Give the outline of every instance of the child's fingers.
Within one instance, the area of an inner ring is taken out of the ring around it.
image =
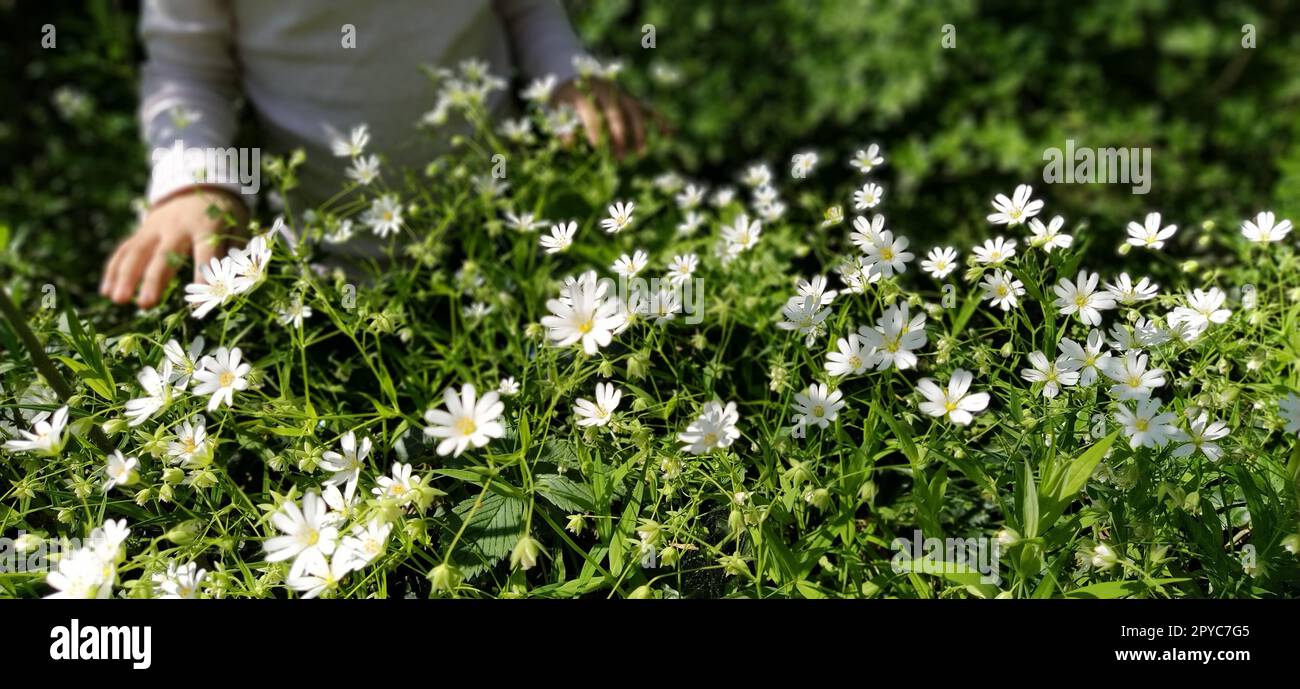
[[[627,137],[627,125],[625,121],[625,115],[619,104],[618,94],[604,93],[601,102],[606,125],[610,134],[611,146],[616,157],[621,159],[625,153]]]
[[[173,277],[176,271],[170,260],[173,253],[179,252],[183,253],[187,248],[188,236],[182,235],[167,243],[158,245],[144,272],[144,277],[141,283],[138,298],[138,305],[143,308],[150,308],[158,303],[164,288]]]
[[[598,147],[601,133],[601,118],[599,113],[589,97],[576,98],[574,103],[575,109],[586,133],[588,141],[593,148]]]
[[[627,119],[632,129],[633,142],[635,149],[638,154],[645,152],[645,128],[644,115],[641,106],[633,98],[623,96],[623,107],[627,114]]]
[[[114,290],[117,270],[125,251],[127,251],[131,240],[127,239],[118,245],[114,250],[112,254],[105,264],[104,274],[101,280],[100,289],[100,294],[105,297],[110,297]]]
[[[112,301],[118,304],[127,304],[135,292],[135,288],[140,278],[150,254],[150,248],[145,242],[137,241],[131,241],[127,246],[115,273],[114,283],[110,297]]]

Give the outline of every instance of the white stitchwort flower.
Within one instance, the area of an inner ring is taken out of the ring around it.
[[[310,318],[314,313],[311,307],[303,303],[301,295],[295,295],[292,301],[287,305],[281,309],[277,315],[277,320],[283,325],[292,327],[296,329],[301,329],[306,319]]]
[[[622,392],[609,383],[598,383],[595,392],[595,404],[584,398],[579,398],[575,401],[574,412],[580,419],[576,422],[580,426],[603,426],[607,425],[618,406],[622,396]]]
[[[874,351],[873,364],[879,370],[887,370],[891,365],[900,370],[904,370],[915,367],[918,359],[913,350],[919,349],[926,344],[928,338],[925,329],[926,317],[924,313],[919,313],[914,316],[909,316],[909,307],[905,301],[886,309],[877,325],[871,328],[860,326],[858,334],[864,344]]]
[[[756,164],[747,168],[742,180],[746,186],[755,187],[765,186],[769,184],[771,180],[771,173],[768,167],[764,164]]]
[[[1122,426],[1132,448],[1147,447],[1158,448],[1173,440],[1179,439],[1182,434],[1175,424],[1175,415],[1170,412],[1160,413],[1161,400],[1157,398],[1140,399],[1133,408],[1125,404],[1119,404],[1113,419]]]
[[[180,565],[173,561],[168,563],[167,570],[163,572],[155,573],[151,578],[155,586],[160,592],[158,596],[161,599],[195,599],[199,597],[201,587],[206,577],[206,570],[199,568],[195,562]]]
[[[612,340],[613,333],[625,323],[626,318],[619,300],[605,297],[607,285],[597,282],[594,273],[589,273],[589,278],[581,279],[562,293],[561,298],[549,300],[546,305],[552,314],[541,318],[541,324],[548,329],[549,337],[556,346],[564,347],[580,342],[585,354],[595,355],[601,347],[607,346]]]
[[[864,150],[858,150],[849,163],[863,174],[868,174],[876,167],[882,165],[885,161],[878,144],[872,143]]]
[[[362,186],[368,185],[375,181],[379,175],[380,159],[374,154],[369,156],[361,156],[353,159],[352,163],[345,172],[346,176]]]
[[[674,198],[679,208],[683,210],[690,210],[699,207],[703,202],[705,198],[707,190],[703,187],[693,184],[689,184]]]
[[[962,369],[955,369],[946,389],[939,386],[934,380],[927,378],[918,382],[917,389],[926,400],[920,404],[920,410],[929,416],[946,418],[955,425],[966,426],[973,422],[973,416],[987,408],[990,398],[988,393],[968,393],[974,377],[971,373]]]
[[[18,431],[22,437],[6,441],[4,448],[13,452],[31,452],[44,455],[55,456],[61,452],[65,444],[64,431],[67,425],[69,409],[65,405],[52,413],[42,412],[33,418],[33,426],[31,431]]]
[[[999,266],[1015,256],[1017,244],[1016,240],[1008,240],[1003,237],[999,236],[992,240],[987,240],[980,246],[972,249],[978,263],[985,265]]]
[[[632,223],[635,204],[632,202],[623,202],[619,201],[608,207],[609,217],[601,220],[600,225],[608,234],[615,234],[627,228]]]
[[[194,308],[193,317],[202,319],[215,308],[225,304],[237,293],[235,267],[229,257],[219,259],[214,257],[201,270],[203,282],[188,284],[185,288],[186,293],[185,300]]]
[[[999,270],[984,275],[981,284],[983,291],[982,298],[990,301],[992,305],[1001,308],[1004,312],[1016,307],[1018,303],[1018,297],[1023,295],[1025,291],[1022,283],[1014,278],[1010,272],[1005,270]]]
[[[921,268],[932,277],[937,280],[944,279],[955,270],[958,264],[958,253],[953,247],[934,247],[927,255],[926,259],[921,262]]]
[[[391,476],[382,476],[377,479],[377,486],[372,489],[372,494],[380,498],[396,500],[403,504],[415,499],[418,495],[424,483],[423,477],[413,474],[412,464],[397,462],[392,465]]]
[[[1041,248],[1045,253],[1050,253],[1057,248],[1067,248],[1072,245],[1073,239],[1071,235],[1059,233],[1064,224],[1064,219],[1060,216],[1054,216],[1046,227],[1039,218],[1032,219],[1028,222],[1032,235],[1030,241],[1032,247]]]
[[[529,233],[546,226],[547,221],[536,217],[533,213],[527,212],[516,215],[514,212],[507,211],[505,214],[506,218],[506,225],[519,232]]]
[[[364,526],[358,525],[354,526],[350,535],[346,536],[341,540],[339,550],[352,557],[352,565],[354,569],[360,569],[374,562],[386,552],[387,544],[393,525],[388,522],[378,518],[372,518]]]
[[[520,384],[512,377],[506,376],[499,381],[497,392],[503,397],[511,397],[518,394],[520,390]]]
[[[362,221],[371,228],[374,234],[382,238],[396,233],[400,230],[402,222],[402,208],[399,200],[395,195],[385,194],[374,200],[371,206],[363,216]]]
[[[245,377],[251,370],[251,364],[241,362],[242,353],[238,347],[232,348],[219,347],[214,355],[205,356],[200,362],[201,368],[193,375],[197,383],[193,391],[197,395],[210,395],[207,411],[215,411],[223,402],[228,406],[233,406],[233,396],[235,391],[244,391],[249,384]]]
[[[1028,185],[1018,185],[1010,199],[1001,194],[997,195],[992,204],[997,212],[989,215],[986,219],[991,223],[1012,226],[1021,224],[1039,213],[1044,205],[1044,201],[1032,199],[1032,188]]]
[[[881,244],[886,220],[883,215],[877,214],[869,221],[864,216],[856,216],[853,223],[854,231],[850,233],[849,239],[861,251],[865,252]]]
[[[1223,324],[1231,315],[1232,311],[1223,307],[1227,295],[1215,286],[1207,290],[1195,289],[1186,295],[1188,305],[1184,307],[1175,307],[1167,317],[1170,327],[1183,327],[1184,339],[1190,340],[1194,339],[1212,324]]]
[[[539,244],[549,255],[566,251],[572,244],[577,228],[576,221],[557,223],[550,228],[550,235],[543,235],[539,237]]]
[[[1274,212],[1267,211],[1259,213],[1253,220],[1242,221],[1241,232],[1250,241],[1263,244],[1282,241],[1292,229],[1292,223],[1287,218],[1277,223]]]
[[[1158,286],[1146,277],[1142,277],[1137,283],[1133,283],[1127,272],[1121,273],[1114,283],[1106,282],[1105,287],[1115,301],[1125,305],[1130,305],[1153,299],[1158,295]]]
[[[337,157],[346,157],[355,158],[361,156],[370,139],[367,125],[362,124],[352,128],[349,138],[336,137],[331,139],[331,147],[333,154]]]
[[[271,517],[272,523],[281,534],[267,539],[264,545],[269,563],[295,559],[294,570],[299,568],[305,554],[310,561],[312,555],[327,556],[334,551],[338,538],[338,516],[328,511],[326,504],[315,491],[309,491],[303,496],[301,507],[293,500],[286,500]]]
[[[1110,390],[1110,394],[1118,400],[1140,400],[1148,398],[1155,389],[1165,384],[1164,370],[1157,368],[1147,371],[1148,355],[1137,350],[1126,351],[1123,358],[1114,358],[1102,369],[1103,373],[1115,383]]]
[[[865,249],[864,253],[868,261],[874,265],[873,269],[879,272],[884,277],[889,277],[896,273],[902,274],[906,269],[906,263],[915,258],[913,253],[905,251],[910,242],[907,237],[899,237],[895,239],[891,231],[887,230],[881,232],[877,243]]]
[[[864,210],[873,208],[880,204],[883,199],[884,191],[883,187],[872,182],[868,182],[853,194],[854,206],[856,210]]]
[[[804,152],[795,154],[792,158],[792,167],[791,172],[793,178],[800,179],[806,178],[812,171],[818,161],[818,155],[814,152]]]
[[[1064,360],[1057,359],[1059,363],[1069,370],[1079,372],[1078,385],[1086,387],[1092,385],[1097,379],[1099,371],[1104,371],[1105,367],[1111,364],[1112,354],[1103,351],[1105,345],[1102,331],[1092,328],[1083,347],[1070,338],[1063,338],[1060,343],[1060,347],[1063,353]]]
[[[188,351],[183,350],[176,340],[169,340],[164,346],[163,350],[166,358],[172,367],[173,377],[171,382],[177,390],[184,390],[197,369],[205,347],[205,340],[202,335],[198,335],[191,343]]]
[[[732,225],[722,227],[722,235],[728,253],[733,256],[751,248],[756,244],[761,234],[761,223],[757,220],[751,220],[747,215],[742,213],[736,217]]]
[[[324,452],[321,457],[320,466],[333,474],[324,481],[326,485],[344,486],[345,496],[349,498],[354,494],[361,472],[365,467],[367,458],[372,448],[370,437],[365,437],[358,443],[354,431],[349,431],[341,437],[339,443],[341,452],[330,450]]]
[[[1161,214],[1157,212],[1151,212],[1145,218],[1144,222],[1141,226],[1136,222],[1130,222],[1126,228],[1129,235],[1127,243],[1134,246],[1158,250],[1164,247],[1165,241],[1173,237],[1177,230],[1176,226],[1171,224],[1161,228]]]
[[[169,442],[166,453],[170,460],[183,466],[189,466],[196,463],[206,457],[208,449],[208,438],[206,430],[206,419],[201,415],[196,415],[192,422],[188,420],[181,423],[175,435],[175,439]]]
[[[836,343],[837,351],[828,353],[825,368],[828,374],[834,377],[838,377],[863,374],[875,360],[875,352],[868,343],[856,333],[851,333],[845,338],[839,338]]]
[[[782,310],[783,320],[777,323],[777,328],[785,330],[796,330],[811,340],[819,333],[821,325],[831,313],[830,307],[821,307],[820,300],[811,296],[793,296],[788,299]]]
[[[1032,383],[1044,383],[1042,391],[1043,396],[1049,399],[1055,398],[1059,393],[1061,388],[1071,386],[1078,383],[1080,376],[1078,372],[1070,368],[1068,359],[1063,355],[1058,357],[1056,361],[1050,361],[1042,352],[1034,351],[1028,356],[1032,368],[1022,369],[1021,374],[1024,379]]]
[[[492,439],[504,437],[505,429],[499,420],[505,408],[496,391],[491,391],[478,398],[473,384],[464,384],[459,395],[451,388],[444,390],[444,401],[446,409],[430,409],[423,415],[429,426],[424,427],[424,433],[430,437],[443,438],[436,450],[439,455],[453,454],[458,457],[467,447],[482,448]]]
[[[845,406],[842,390],[828,391],[827,385],[819,383],[813,383],[805,392],[795,393],[793,403],[795,414],[794,419],[797,426],[815,425],[823,429],[838,418],[838,413]]]
[[[1187,457],[1198,451],[1212,461],[1216,461],[1222,456],[1223,452],[1217,442],[1230,434],[1226,423],[1217,420],[1211,421],[1207,413],[1203,412],[1193,419],[1189,418],[1188,430],[1183,435],[1184,442],[1171,453],[1176,457]]]
[[[1085,325],[1096,326],[1101,324],[1101,311],[1114,309],[1116,304],[1109,292],[1096,290],[1101,276],[1096,273],[1089,274],[1085,269],[1078,273],[1076,281],[1072,282],[1067,278],[1062,278],[1054,288],[1057,298],[1054,302],[1059,314],[1065,316],[1076,314]]]
[[[685,431],[678,434],[678,440],[684,444],[683,450],[691,454],[700,455],[716,449],[729,447],[740,435],[737,425],[739,417],[735,402],[728,402],[725,406],[719,401],[715,400],[706,404],[700,415],[689,425]]]
[[[691,278],[698,265],[698,258],[694,253],[688,254],[676,255],[670,263],[668,267],[667,278],[672,285],[676,286],[682,284]]]
[[[120,450],[114,450],[114,452],[106,457],[105,474],[105,481],[102,489],[106,493],[116,486],[127,486],[133,484],[138,479],[137,470],[140,464],[135,457],[124,457]]]
[[[630,278],[634,277],[647,267],[649,258],[648,254],[644,251],[637,249],[631,255],[625,254],[621,255],[619,259],[615,261],[611,268],[614,273],[626,278]]]

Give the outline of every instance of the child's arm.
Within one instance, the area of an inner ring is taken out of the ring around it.
[[[589,79],[585,89],[579,89],[574,79],[576,75],[573,58],[583,53],[582,48],[558,0],[495,0],[497,10],[506,24],[518,62],[524,71],[531,77],[555,76],[560,84],[554,95],[554,103],[572,105],[582,122],[589,142],[594,146],[598,145],[606,125],[613,153],[620,157],[630,150],[642,151],[644,146],[646,111],[638,102],[607,81],[599,79]]]
[[[227,3],[216,0],[186,0],[182,2],[147,0],[141,10],[140,34],[149,56],[142,69],[140,116],[142,133],[153,155],[154,164],[148,193],[149,211],[133,235],[121,243],[107,263],[100,292],[118,303],[127,303],[134,294],[141,308],[155,305],[175,272],[168,259],[171,254],[193,254],[195,280],[201,279],[200,267],[223,250],[218,243],[226,223],[208,214],[211,204],[245,222],[248,212],[237,183],[221,183],[196,155],[187,160],[182,151],[224,149],[232,145],[237,123],[234,103],[239,95],[237,67],[233,56],[232,21]]]

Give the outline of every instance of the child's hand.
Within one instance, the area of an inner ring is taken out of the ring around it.
[[[210,259],[225,253],[222,236],[230,234],[227,215],[233,215],[237,224],[235,229],[241,229],[248,222],[248,209],[238,197],[228,192],[206,188],[196,188],[166,199],[150,209],[136,232],[120,244],[106,264],[99,292],[119,304],[126,304],[138,290],[137,303],[141,308],[149,308],[157,304],[165,287],[175,274],[171,254],[183,256],[192,253],[194,260],[194,282],[201,279],[200,266],[207,265]],[[209,209],[215,206],[219,213],[210,214]]]
[[[607,125],[610,145],[615,156],[620,159],[629,151],[644,152],[646,121],[655,118],[655,114],[611,82],[600,79],[587,79],[580,84],[577,79],[566,82],[558,87],[552,97],[553,106],[568,105],[574,108],[583,125],[587,139],[592,146],[597,147],[602,138],[603,124]]]

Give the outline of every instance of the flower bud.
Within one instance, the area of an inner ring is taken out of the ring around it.
[[[187,545],[193,542],[197,536],[200,526],[199,520],[188,520],[173,527],[164,534],[165,539],[177,545]]]
[[[535,566],[538,558],[544,552],[540,543],[529,535],[522,536],[513,549],[511,555],[511,566],[526,570]]]
[[[649,599],[653,598],[653,589],[648,585],[641,585],[630,593],[628,596],[629,599]]]
[[[445,593],[450,593],[455,591],[460,584],[463,578],[462,574],[459,569],[449,563],[445,562],[438,565],[429,573],[428,577],[432,584],[434,591]]]
[[[102,424],[102,427],[105,434],[111,436],[115,436],[128,428],[126,419],[110,419]]]

